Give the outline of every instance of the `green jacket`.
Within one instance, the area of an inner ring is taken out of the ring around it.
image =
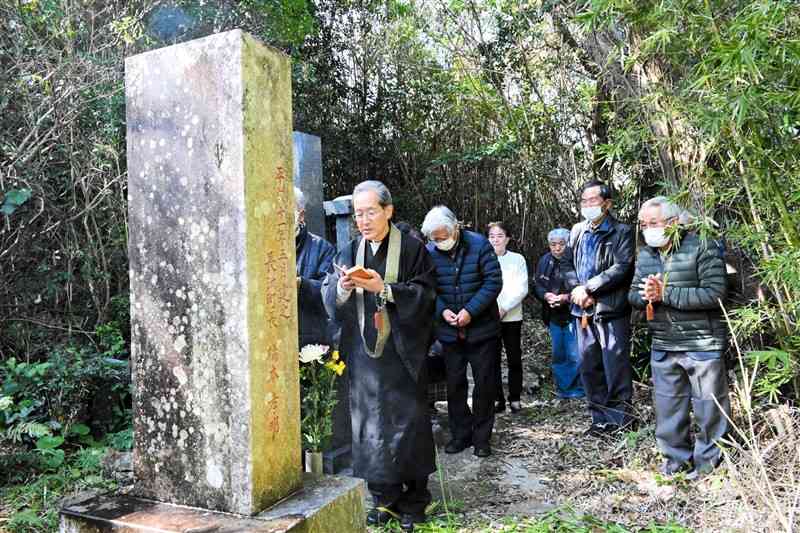
[[[653,338],[652,348],[656,350],[673,351],[724,351],[727,344],[727,327],[719,302],[725,300],[727,288],[725,266],[718,245],[713,241],[702,241],[695,233],[686,233],[682,237],[679,247],[662,257],[659,251],[648,246],[641,246],[636,261],[634,279],[628,295],[629,302],[634,308],[645,309],[646,303],[639,294],[641,280],[651,274],[661,273],[666,282],[663,301],[654,304],[655,317],[647,323]]]

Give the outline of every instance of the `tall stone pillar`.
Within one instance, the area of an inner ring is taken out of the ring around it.
[[[296,131],[293,134],[293,155],[294,159],[293,172],[294,184],[303,192],[306,202],[305,219],[308,230],[326,239],[325,214],[323,210],[324,186],[322,167],[321,141],[319,137]]]
[[[131,494],[100,495],[66,505],[61,512],[61,532],[137,531],[259,531],[264,533],[363,531],[363,481],[348,478],[302,478],[301,462],[292,170],[291,76],[289,58],[236,30],[130,57],[126,62],[127,134],[134,430],[134,490]]]
[[[137,494],[155,500],[250,515],[256,513],[301,487],[298,376],[293,231],[291,75],[288,57],[261,44],[239,30],[133,56],[126,61],[129,189],[129,241],[135,434],[134,467]]]

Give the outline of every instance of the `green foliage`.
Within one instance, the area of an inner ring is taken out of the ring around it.
[[[651,371],[650,367],[652,335],[643,319],[632,324],[631,329],[631,342],[630,357],[636,380],[645,383],[649,381]]]
[[[15,463],[8,462],[8,457],[0,456],[0,464],[3,477],[8,477],[7,484],[0,486],[0,498],[4,503],[4,509],[8,514],[8,519],[4,525],[7,531],[15,533],[54,531],[58,530],[58,517],[60,498],[91,489],[105,491],[115,488],[115,483],[102,477],[101,460],[107,450],[100,448],[86,448],[62,457],[61,462],[43,472],[32,468],[23,461]]]
[[[62,445],[67,441],[86,444],[94,443],[90,428],[85,422],[93,424],[97,430],[103,433],[124,428],[130,424],[130,379],[125,342],[116,326],[108,324],[98,328],[98,349],[93,346],[68,346],[54,350],[46,362],[38,363],[19,362],[12,357],[0,366],[0,438],[16,443],[33,443],[50,468],[58,467],[63,461]],[[99,400],[112,411],[106,420],[90,420],[92,403]]]
[[[323,451],[328,448],[333,432],[333,411],[338,401],[337,396],[336,379],[345,371],[345,363],[339,359],[338,351],[327,354],[328,347],[320,345],[304,346],[301,355],[300,373],[301,391],[301,431],[304,448],[316,452]],[[316,352],[318,357],[304,358],[304,354]]]
[[[770,401],[776,403],[781,395],[781,388],[792,381],[797,372],[795,368],[796,362],[787,351],[775,349],[755,350],[747,352],[746,359],[756,375],[756,379],[753,391],[756,396],[765,397]]]
[[[119,451],[130,451],[133,447],[134,440],[133,435],[133,427],[129,427],[118,432],[105,434],[105,441],[110,447]]]
[[[242,4],[259,14],[271,23],[265,32],[263,37],[272,42],[279,42],[295,48],[300,46],[303,42],[315,29],[315,20],[313,16],[311,3],[307,0],[245,0]]]
[[[30,189],[14,189],[6,192],[4,200],[0,205],[0,213],[7,215],[11,215],[19,207],[29,200],[32,194]]]
[[[797,109],[800,80],[800,16],[793,1],[728,2],[723,0],[667,1],[647,4],[628,0],[589,0],[582,2],[573,19],[592,31],[600,31],[610,45],[597,51],[611,62],[623,63],[622,71],[606,70],[604,82],[613,89],[605,117],[609,129],[608,140],[595,150],[607,165],[617,161],[635,169],[636,161],[651,162],[641,166],[641,177],[637,180],[642,197],[658,192],[668,193],[700,215],[698,230],[717,232],[709,220],[716,219],[729,244],[754,260],[761,285],[757,290],[766,296],[752,303],[750,315],[735,316],[734,329],[748,329],[755,337],[740,337],[741,342],[758,348],[766,340],[773,340],[784,361],[764,368],[758,392],[776,402],[787,384],[797,382],[800,339],[798,332],[800,289],[800,220],[795,214],[800,206],[797,191],[800,187],[800,153],[797,148],[800,119]],[[747,357],[746,363],[765,362],[758,357]],[[758,328],[752,320],[745,324],[735,322],[758,317]]]
[[[690,533],[690,530],[675,523],[660,524],[652,523],[643,528],[630,528],[621,524],[607,521],[587,515],[581,515],[570,509],[566,508],[549,512],[542,517],[528,518],[517,520],[506,519],[503,525],[494,525],[490,527],[478,527],[469,530],[484,533],[635,533]],[[427,522],[415,526],[415,531],[430,533],[457,533],[465,530],[461,520],[454,511],[437,513],[437,509],[433,508],[428,512],[431,516]],[[381,531],[395,531],[400,525],[394,521],[390,521]]]
[[[593,533],[597,532],[618,533],[630,533],[634,531],[641,533],[689,533],[689,530],[677,524],[672,523],[664,524],[651,524],[643,528],[632,529],[617,523],[609,522],[586,515],[579,515],[572,511],[568,509],[550,512],[542,518],[528,519],[519,524],[511,525],[498,531],[505,533]]]

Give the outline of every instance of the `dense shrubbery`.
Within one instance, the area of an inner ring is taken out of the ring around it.
[[[4,525],[5,530],[16,533],[51,531],[58,531],[58,514],[62,497],[88,489],[110,490],[115,487],[115,483],[103,477],[101,463],[107,449],[103,447],[87,447],[70,454],[57,466],[41,468],[40,463],[28,456],[0,456],[0,472],[4,473],[0,481],[0,495],[6,510],[12,512]]]
[[[0,359],[57,364],[59,346],[98,343],[96,326],[115,320],[127,338],[126,194],[123,58],[131,53],[242,26],[294,56],[295,128],[322,136],[327,196],[344,193],[366,176],[383,179],[396,191],[399,216],[417,223],[431,203],[446,203],[478,230],[490,219],[506,219],[516,228],[517,244],[533,261],[543,247],[546,230],[573,221],[575,186],[591,177],[605,178],[617,184],[619,216],[630,221],[643,197],[666,191],[696,211],[699,231],[724,233],[743,280],[739,307],[731,315],[749,361],[769,369],[756,392],[775,399],[797,380],[800,339],[796,332],[800,301],[798,183],[798,14],[790,1],[641,3],[624,0],[563,3],[469,1],[435,5],[401,1],[354,4],[337,0],[211,3],[187,0],[171,4],[111,2],[79,8],[68,2],[52,0],[0,5],[0,217]]]
[[[114,324],[98,327],[99,347],[70,345],[53,350],[43,362],[27,362],[9,358],[0,365],[0,444],[4,441],[16,444],[32,444],[44,460],[44,466],[59,467],[64,457],[62,445],[76,444],[95,445],[95,437],[123,430],[130,425],[130,376],[125,341]]]
[[[18,532],[55,530],[58,518],[59,498],[85,488],[109,489],[115,485],[101,475],[100,462],[108,449],[130,450],[132,446],[132,431],[130,415],[130,378],[126,344],[116,324],[107,324],[97,328],[97,345],[68,345],[53,350],[44,361],[28,362],[10,358],[0,363],[0,488],[0,496],[12,513],[5,527],[10,531]]]
[[[753,394],[772,402],[800,393],[800,217],[800,45],[800,15],[793,0],[692,0],[645,2],[633,0],[416,2],[412,0],[355,3],[342,0],[195,0],[81,3],[41,0],[0,3],[0,380],[0,439],[23,447],[2,460],[25,462],[59,475],[73,459],[58,452],[104,443],[129,447],[127,344],[129,340],[123,58],[133,53],[241,26],[292,55],[295,129],[322,136],[326,197],[349,193],[355,183],[370,176],[383,180],[395,191],[399,217],[417,224],[431,204],[445,203],[476,230],[492,219],[506,219],[515,228],[516,246],[534,263],[549,229],[575,220],[575,187],[593,176],[612,181],[618,189],[617,210],[622,219],[632,221],[640,201],[659,192],[670,194],[696,213],[696,230],[725,236],[731,262],[739,272],[736,304],[729,312],[746,364],[759,369]],[[638,352],[646,353],[646,338],[637,337]]]

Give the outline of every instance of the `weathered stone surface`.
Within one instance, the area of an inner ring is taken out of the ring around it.
[[[317,136],[295,131],[293,135],[293,182],[303,193],[307,203],[305,218],[309,231],[325,238],[326,236],[325,217],[323,209],[324,187],[322,168],[321,140]]]
[[[358,533],[366,531],[364,500],[366,487],[364,480],[340,476],[324,476],[316,478],[308,473],[303,480],[304,490],[258,515],[257,517],[272,520],[280,517],[297,516],[304,516],[304,522],[298,525],[297,531],[301,533]]]
[[[128,496],[114,496],[103,495],[63,508],[61,514],[60,533],[104,533],[109,531],[179,533],[198,533],[205,532],[224,533],[245,532],[272,533],[305,532],[301,527],[307,519],[301,515],[276,517],[269,519],[261,519],[237,516],[182,506],[161,503]]]
[[[296,304],[294,276],[293,195],[289,173],[292,166],[291,82],[288,58],[237,30],[133,56],[126,61],[129,192],[129,234],[135,446],[134,451],[135,494],[156,500],[251,515],[292,493],[301,486]]]
[[[353,212],[352,203],[352,194],[338,197],[331,201],[324,202],[324,209],[327,216],[336,216],[336,247],[340,250],[352,239],[357,230],[352,217]]]
[[[194,533],[209,532],[222,533],[245,532],[272,533],[361,533],[366,531],[364,506],[365,484],[363,480],[348,477],[328,476],[317,478],[308,474],[304,479],[304,488],[257,516],[246,517],[220,513],[182,506],[161,503],[136,497],[103,495],[91,497],[72,503],[61,510],[60,533],[98,533],[112,531],[131,532]]]

